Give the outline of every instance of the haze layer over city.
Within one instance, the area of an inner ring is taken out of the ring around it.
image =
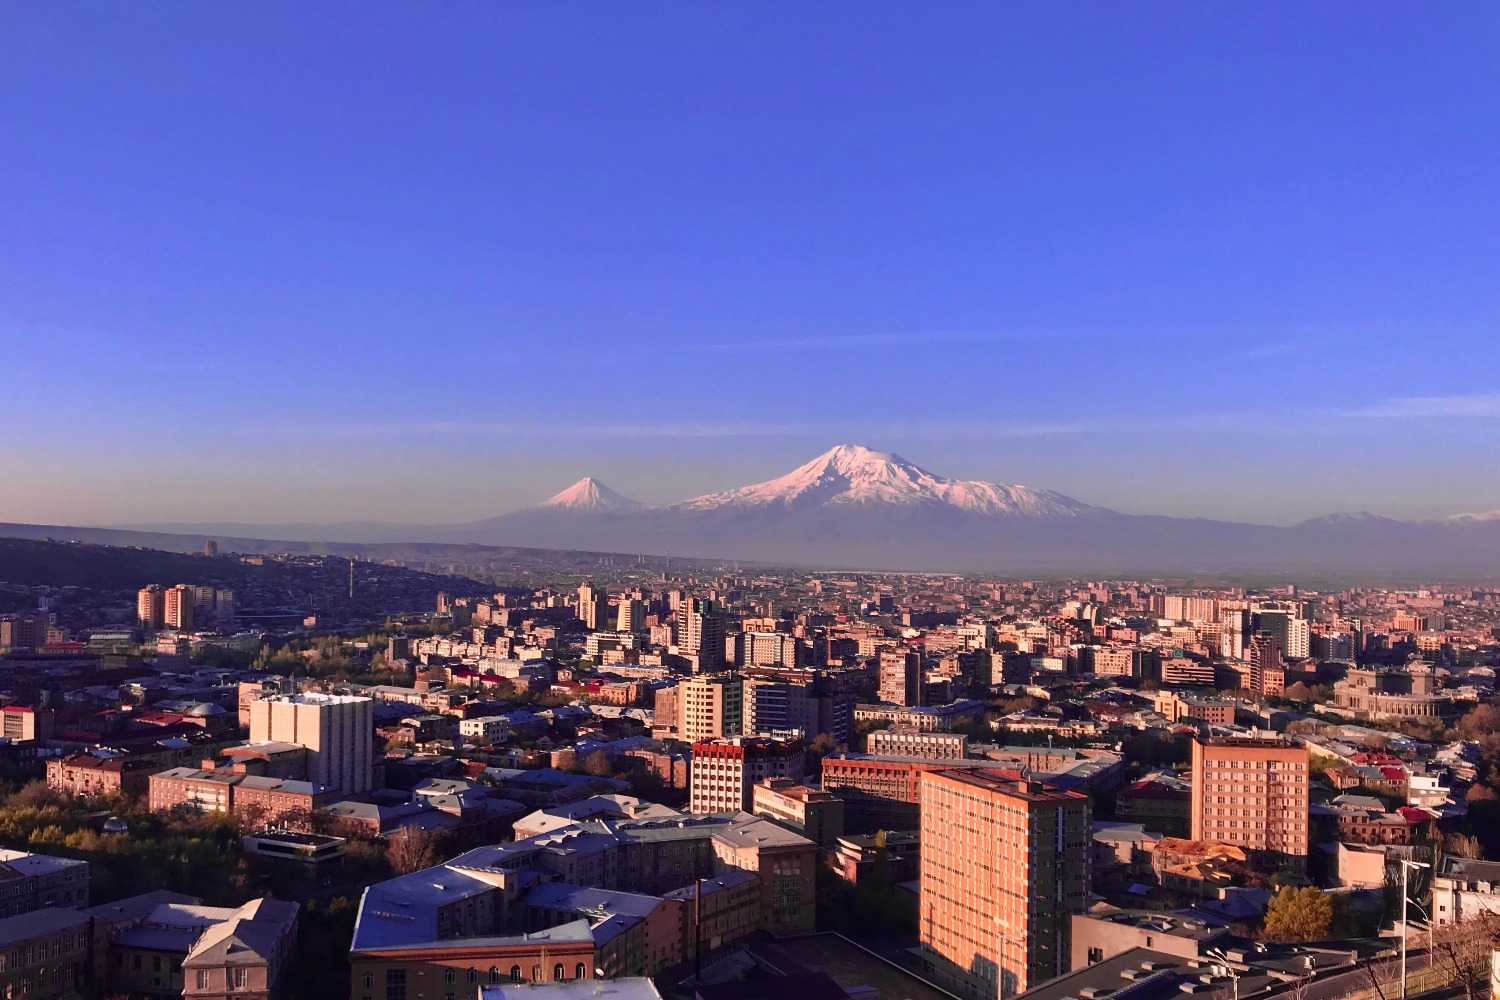
[[[1479,3],[1020,5],[713,3],[67,2],[0,7],[0,444],[0,991],[7,1000],[1158,1000],[1479,998],[1500,978],[1500,266],[1500,8]]]

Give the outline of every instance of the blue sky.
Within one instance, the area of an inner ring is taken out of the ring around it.
[[[0,7],[0,459],[0,519],[40,521],[470,519],[533,503],[588,472],[645,501],[669,501],[778,474],[840,441],[891,449],[943,475],[1046,486],[1116,509],[1284,522],[1339,509],[1424,517],[1500,505],[1500,9],[1493,4],[357,3],[21,3]]]

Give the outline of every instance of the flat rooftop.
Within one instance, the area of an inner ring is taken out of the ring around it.
[[[486,984],[479,987],[478,1000],[515,1000],[520,997],[535,1000],[661,1000],[661,996],[651,979],[632,977],[606,980],[592,979],[557,982],[511,984]]]
[[[1074,915],[1074,920],[1091,920],[1148,929],[1168,936],[1203,941],[1223,934],[1223,930],[1195,917],[1186,916],[1159,911],[1137,910],[1117,910]]]
[[[1087,796],[1082,793],[1054,788],[1041,781],[1024,777],[1019,772],[996,769],[975,770],[971,769],[959,770],[940,769],[927,773],[933,776],[1037,802],[1058,802],[1086,800]]]

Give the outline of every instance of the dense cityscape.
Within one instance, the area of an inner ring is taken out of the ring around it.
[[[609,981],[621,997],[1062,997],[1175,995],[1370,996],[1409,991],[1482,989],[1499,914],[1500,787],[1500,590],[1478,586],[1259,588],[1178,580],[1059,580],[694,567],[683,572],[604,556],[589,570],[568,559],[548,586],[440,575],[340,558],[221,554],[214,543],[175,564],[180,576],[125,589],[5,581],[12,612],[0,619],[6,798],[0,820],[7,883],[5,980],[10,996],[347,996],[354,1000],[451,1000],[511,986]],[[29,542],[99,567],[140,557],[138,550]]]
[[[5,0],[0,13],[0,1000],[1500,1000],[1500,5],[1493,1],[952,3],[905,0]]]

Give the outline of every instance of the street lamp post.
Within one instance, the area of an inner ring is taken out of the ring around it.
[[[1400,999],[1404,1000],[1407,996],[1407,955],[1408,907],[1408,873],[1412,868],[1421,869],[1431,867],[1427,864],[1404,859],[1398,859],[1401,866],[1401,932],[1400,955]]]
[[[1230,959],[1222,949],[1211,950],[1204,953],[1211,957],[1221,960],[1232,981],[1233,1000],[1239,1000],[1238,989],[1238,981],[1239,975],[1237,970],[1233,966]]]

